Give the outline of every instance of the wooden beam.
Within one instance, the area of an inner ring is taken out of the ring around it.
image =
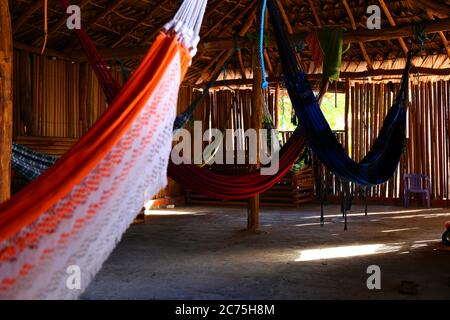
[[[96,15],[93,19],[85,24],[86,28],[86,30],[90,29],[90,28],[104,18],[118,7],[124,0],[117,0],[113,2],[103,10],[102,10],[100,15]]]
[[[14,33],[15,32],[17,32],[31,16],[32,14],[42,7],[44,1],[42,0],[37,0],[29,7],[27,11],[22,14],[16,21],[13,26]]]
[[[112,46],[112,48],[115,48],[133,32],[138,28],[146,21],[150,20],[154,13],[156,13],[160,12],[161,8],[165,6],[168,1],[169,0],[164,0],[166,1],[161,1],[157,6],[150,11],[150,13],[144,13],[142,17],[141,17],[123,34]]]
[[[81,130],[82,130],[81,134],[84,135],[88,130],[88,96],[87,98],[88,92],[88,76],[89,68],[87,63],[83,63],[79,65],[79,117],[81,125]]]
[[[238,54],[238,59],[241,72],[241,74],[243,79],[247,79],[246,72],[242,55],[242,51],[240,48],[237,54]]]
[[[367,70],[371,70],[373,69],[373,65],[365,47],[364,43],[362,41],[358,41],[359,46],[367,65]],[[343,4],[347,12],[347,14],[350,20],[352,27],[353,30],[357,30],[356,22],[355,21],[353,14],[347,0],[343,0]]]
[[[67,19],[67,15],[66,13],[58,3],[57,8],[63,13],[63,17],[62,17],[53,25],[51,27],[48,32],[48,38],[50,38],[51,34],[55,33],[57,31],[63,26],[66,24]],[[89,0],[82,0],[78,5],[81,9],[85,6],[91,1]],[[37,38],[37,40],[33,43],[41,43],[44,36],[41,36]]]
[[[275,124],[275,128],[278,128],[279,126],[279,111],[280,93],[280,83],[278,82],[276,83],[275,92],[275,101],[274,110],[275,118],[274,120]]]
[[[416,35],[415,31],[421,24],[413,23],[405,25],[393,27],[385,27],[381,33],[379,30],[361,29],[345,31],[343,35],[343,41],[345,44],[352,43],[378,41],[382,41],[394,39],[401,37],[412,37]],[[234,47],[235,39],[233,38],[220,38],[214,40],[202,42],[198,46],[199,51],[209,51],[229,49]],[[431,21],[426,24],[424,30],[425,33],[435,33],[441,31],[450,31],[450,20],[448,17],[447,19]],[[249,40],[243,37],[237,37],[237,43],[240,48],[251,48],[252,44]],[[306,29],[304,32],[297,33],[289,36],[291,41],[295,42],[307,35]],[[272,40],[266,42],[266,47],[276,47],[276,41],[272,39]]]
[[[207,38],[217,27],[222,26],[223,26],[224,21],[228,18],[233,15],[236,10],[241,7],[241,1],[237,1],[239,2],[229,11],[225,14],[222,14],[222,16],[215,24],[210,27],[208,27],[208,31],[202,35],[203,38]]]
[[[19,55],[20,66],[19,67],[20,72],[16,75],[18,78],[21,92],[19,100],[20,100],[20,111],[21,119],[25,128],[25,132],[27,136],[33,135],[34,131],[34,115],[32,97],[32,77],[31,58],[29,52],[21,51]]]
[[[70,56],[62,52],[55,50],[50,49],[46,49],[43,54],[44,56],[53,57],[64,60],[78,62],[83,61],[87,61],[87,57],[86,59],[84,52],[82,57],[81,55],[82,51],[76,51],[78,52],[81,59],[78,59],[78,55]],[[14,49],[16,49],[36,54],[40,55],[41,53],[41,48],[36,47],[15,41],[14,44]]]
[[[287,29],[288,33],[292,35],[294,32],[292,26],[284,8],[284,7],[281,1],[279,0],[277,0],[277,3],[283,20]]]
[[[392,76],[399,76],[403,75],[404,69],[376,69],[372,70],[357,72],[340,72],[340,79],[364,79],[369,77]],[[419,74],[419,76],[450,76],[450,68],[441,69],[437,69],[420,67],[411,67],[410,74]],[[216,82],[214,86],[216,87],[225,86],[229,86],[238,85],[242,86],[247,85],[252,85],[252,79],[237,79],[233,80],[221,80]],[[322,73],[315,73],[313,74],[308,74],[307,77],[310,80],[318,80],[322,79]],[[268,77],[267,80],[270,84],[277,85],[275,84],[283,80],[281,77]],[[198,86],[202,87],[203,83]]]
[[[389,22],[392,27],[396,27],[397,25],[388,8],[384,0],[379,0],[380,5],[382,8]],[[398,37],[398,40],[405,54],[407,54],[409,50],[404,41],[402,37]]]
[[[214,64],[210,64],[204,69],[196,83],[200,83],[207,79],[211,79],[211,77],[215,75],[234,52],[234,49],[236,44],[234,38],[232,41],[232,49],[228,49],[223,55],[221,59],[217,64],[215,68],[211,73],[209,70]],[[238,34],[238,37],[242,37],[245,35],[252,25],[256,15],[256,11],[257,7],[255,5],[247,20],[241,28]]]
[[[444,46],[446,51],[449,58],[450,60],[450,45],[445,35],[442,31],[439,31],[438,34],[441,39],[442,42]],[[431,10],[427,10],[427,15],[430,20],[435,20],[434,16]]]
[[[288,33],[291,38],[294,34],[294,31],[289,19],[284,8],[284,6],[281,0],[277,0],[277,4],[279,9],[285,26]],[[306,67],[302,58],[302,56],[296,49],[295,53],[297,57],[297,58],[300,62],[302,68],[306,69]],[[281,66],[279,63],[277,67],[279,71],[280,69],[281,71]],[[295,42],[298,43],[300,42]]]
[[[426,12],[429,11],[435,16],[439,17],[440,19],[447,18],[450,16],[450,4],[446,4],[442,2],[426,0],[407,0],[409,7],[413,8],[417,8],[421,9]]]
[[[210,16],[215,14],[216,9],[222,5],[223,4],[222,0],[217,0],[212,6],[208,6],[204,17],[204,21],[207,21]],[[152,32],[150,36],[146,37],[140,41],[140,44],[151,44],[155,39],[156,34],[160,31],[163,26],[164,25],[160,26],[157,26]]]
[[[235,24],[242,24],[240,20],[247,18],[248,20],[248,14],[251,9],[256,6],[250,5],[245,8],[245,9],[240,11],[239,15],[235,17],[234,21],[226,26],[225,28],[222,28],[220,32],[215,37],[219,38],[228,33],[235,33],[234,28]],[[218,7],[222,4],[222,0],[220,0],[214,4],[211,9],[207,9],[208,14],[205,17],[205,21],[211,16]],[[205,56],[206,51],[200,51],[196,58],[196,62],[202,60]],[[209,71],[213,65],[211,60],[205,69],[204,67],[200,73],[200,77],[204,70]],[[199,73],[190,76],[190,78],[195,78],[199,79]],[[243,55],[242,54],[240,49],[238,52],[238,57]],[[208,28],[206,24],[204,24],[204,28]],[[203,37],[202,35],[202,39],[206,39]]]
[[[375,30],[358,29],[344,32],[343,40],[345,44],[374,41],[380,41],[394,39],[400,36],[414,36],[415,24],[401,26],[384,28],[382,32]],[[234,49],[236,40],[238,48],[251,48],[253,44],[245,37],[243,31],[248,29],[251,25],[248,20],[240,32],[240,36],[235,39],[233,37],[229,38],[221,38],[214,40],[201,42],[198,47],[199,52],[212,51],[221,51],[230,49]],[[149,48],[146,46],[109,48],[101,47],[97,48],[103,59],[108,61],[116,58],[125,59],[132,59],[139,58],[146,54]],[[51,49],[45,49],[48,50],[47,55],[67,60],[80,61],[87,61],[85,54],[82,50],[73,50],[69,53],[65,54]],[[450,19],[440,20],[430,21],[425,27],[425,33],[433,33],[441,31],[450,31]],[[34,47],[20,43],[14,42],[14,48],[25,50],[32,52],[39,53],[40,48]],[[296,42],[305,36],[306,32],[289,35],[292,42]],[[276,41],[272,39],[265,43],[266,48],[274,48],[277,46]]]
[[[0,1],[0,85],[0,202],[7,200],[10,196],[11,178],[11,165],[12,143],[12,114],[13,110],[12,101],[12,84],[13,62],[13,50],[12,31],[10,14],[9,10],[8,1]]]
[[[264,58],[267,70],[269,75],[273,74],[273,69],[269,54],[268,54],[266,49],[264,49]]]
[[[316,22],[316,24],[319,28],[320,26],[321,28],[322,24],[319,17],[317,12],[313,1],[312,0],[308,0],[308,2],[312,12]]]

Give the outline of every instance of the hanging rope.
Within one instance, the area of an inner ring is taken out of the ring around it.
[[[437,34],[435,32],[431,38],[427,36],[426,32],[425,34],[426,23],[420,23],[416,25],[415,24],[414,31],[416,35],[415,34],[415,39],[420,48],[420,52],[421,54],[424,50],[426,41],[433,41],[436,37]],[[412,48],[412,44],[411,42],[411,46]]]
[[[194,100],[191,104],[185,111],[178,115],[175,120],[173,129],[174,131],[180,129],[188,122],[191,117],[193,113],[197,108],[203,101],[209,93],[210,89],[214,86],[218,79],[221,74],[225,72],[231,60],[235,53],[239,51],[237,40],[237,36],[235,34],[235,45],[233,53],[226,60],[221,68],[214,76],[206,85],[203,89],[202,94],[198,98]]]
[[[48,36],[48,4],[48,0],[44,0],[44,42],[41,51],[41,56],[44,52],[46,47]]]

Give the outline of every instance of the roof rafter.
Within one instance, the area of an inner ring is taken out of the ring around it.
[[[112,46],[114,48],[116,47],[124,40],[133,32],[138,28],[146,21],[148,20],[157,12],[169,2],[169,0],[165,0],[161,2],[160,2],[157,7],[153,8],[152,9],[149,14],[145,13],[144,13],[142,17],[135,22]]]
[[[119,7],[119,5],[125,0],[117,0],[113,2],[110,5],[104,9],[100,15],[96,16],[90,21],[85,24],[87,30],[89,29],[99,22],[99,21],[103,19],[117,8]]]
[[[441,39],[442,42],[449,58],[450,60],[450,45],[445,35],[442,31],[438,31],[438,34]],[[429,10],[427,10],[427,15],[430,19],[431,20],[435,20],[433,13]]]
[[[363,42],[359,41],[358,43],[361,51],[365,60],[367,64],[367,68],[368,70],[372,70],[373,69],[373,65],[371,60],[368,54],[365,46]],[[357,29],[356,23],[352,12],[348,3],[347,0],[342,0],[348,16],[350,20],[352,27],[353,31]]]
[[[33,3],[33,5],[29,7],[29,9],[20,16],[14,24],[13,27],[13,31],[16,32],[18,31],[31,16],[32,14],[42,7],[42,6],[44,2],[43,0],[37,0],[37,1]]]
[[[397,25],[394,19],[391,14],[389,9],[386,4],[384,0],[378,0],[389,22],[389,23],[392,27],[396,27]],[[407,54],[409,50],[403,38],[399,36],[398,40],[405,54]]]

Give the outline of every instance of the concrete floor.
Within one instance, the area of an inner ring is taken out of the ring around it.
[[[178,207],[174,209],[154,211],[155,215],[147,217],[145,223],[131,226],[100,272],[83,295],[82,299],[393,299],[450,299],[450,249],[443,246],[440,242],[444,222],[450,219],[450,209],[431,209],[372,206],[368,217],[364,217],[362,206],[354,206],[349,217],[349,230],[343,231],[344,225],[337,206],[326,206],[326,225],[322,228],[318,223],[319,206],[307,206],[299,209],[289,208],[285,209],[263,208],[261,215],[261,232],[256,234],[242,231],[246,224],[246,208],[200,207]],[[367,290],[366,281],[369,276],[366,272],[369,265],[378,265],[381,269],[381,290]],[[414,295],[399,293],[402,280],[411,281],[418,285],[418,292]]]

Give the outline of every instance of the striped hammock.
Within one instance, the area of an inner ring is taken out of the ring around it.
[[[167,184],[166,172],[171,147],[173,123],[175,118],[178,88],[195,51],[200,27],[207,0],[185,0],[177,14],[155,41],[141,64],[102,117],[72,149],[51,167],[19,193],[0,206],[0,299],[73,299],[78,297],[89,284],[145,202]],[[80,270],[80,287],[69,286],[73,270]]]

